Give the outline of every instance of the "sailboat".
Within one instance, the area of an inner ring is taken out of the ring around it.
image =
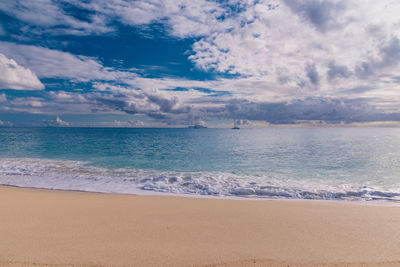
[[[234,123],[234,127],[231,129],[240,129],[240,128],[237,124],[235,120]]]

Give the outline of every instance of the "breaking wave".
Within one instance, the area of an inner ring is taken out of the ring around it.
[[[367,184],[362,185],[350,184],[339,184],[335,181],[310,181],[291,179],[277,179],[266,176],[241,176],[229,173],[215,172],[179,172],[121,168],[117,169],[96,167],[80,161],[60,161],[54,160],[9,158],[10,159],[0,159],[0,184],[14,186],[66,190],[74,190],[94,192],[143,195],[147,194],[158,194],[206,196],[282,199],[346,200],[367,201],[377,200],[392,201],[400,201],[400,186],[379,187]]]

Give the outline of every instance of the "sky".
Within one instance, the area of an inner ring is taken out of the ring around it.
[[[301,121],[320,121],[331,124],[389,121],[400,121],[400,8],[400,2],[395,0],[284,0],[278,1],[256,0],[140,0],[135,1],[115,0],[58,1],[44,0],[0,0],[0,126],[63,126],[170,127],[195,124],[222,125],[237,120],[246,125],[291,124]]]

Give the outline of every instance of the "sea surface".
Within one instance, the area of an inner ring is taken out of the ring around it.
[[[131,194],[158,194],[227,197],[281,199],[299,199],[377,201],[400,202],[400,128],[274,128],[257,129],[149,129],[127,128],[0,128],[0,184],[26,187]]]

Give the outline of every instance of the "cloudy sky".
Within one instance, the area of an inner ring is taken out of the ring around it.
[[[395,0],[284,0],[278,1],[256,0],[139,0],[135,1],[115,0],[60,1],[42,0],[0,0],[0,120],[2,125],[112,125],[116,126],[187,125],[205,122],[217,125],[234,120],[250,120],[254,122],[277,124],[308,120],[321,120],[331,123],[345,122],[400,121],[400,7],[400,2]]]

